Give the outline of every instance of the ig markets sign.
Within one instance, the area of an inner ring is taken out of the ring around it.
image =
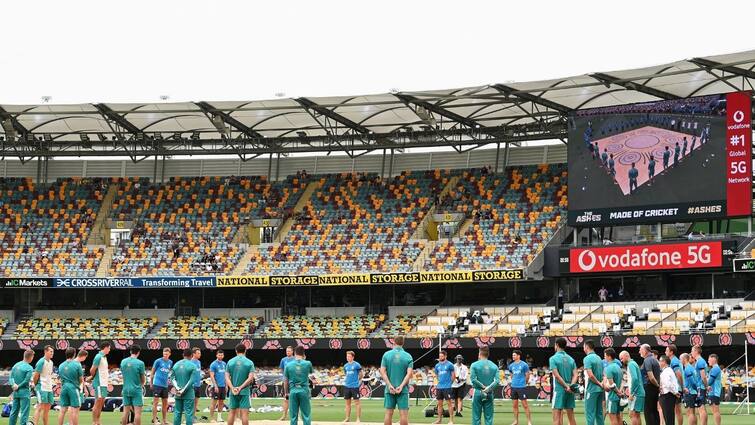
[[[741,259],[733,259],[733,272],[755,272],[755,258],[745,258]]]
[[[731,254],[730,250],[724,250],[723,241],[701,241],[681,243],[575,248],[570,248],[566,254],[560,255],[560,267],[563,272],[579,274],[584,273],[615,273],[639,271],[673,270],[719,268],[723,266],[725,254]]]

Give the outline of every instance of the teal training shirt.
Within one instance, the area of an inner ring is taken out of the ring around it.
[[[583,361],[584,372],[585,374],[584,378],[586,383],[586,392],[593,393],[605,391],[601,387],[588,378],[587,369],[591,370],[595,378],[599,382],[601,382],[603,378],[603,370],[602,361],[598,355],[593,352],[585,357]]]

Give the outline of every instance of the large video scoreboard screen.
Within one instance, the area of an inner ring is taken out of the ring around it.
[[[580,227],[626,224],[692,221],[751,215],[752,210],[751,109],[751,92],[737,92],[726,94],[580,110],[570,115],[568,149],[568,223]]]

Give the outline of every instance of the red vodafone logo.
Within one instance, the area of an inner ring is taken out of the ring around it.
[[[614,272],[656,270],[721,267],[723,259],[721,241],[712,241],[710,242],[697,242],[670,244],[644,245],[637,245],[616,247],[576,248],[569,250],[569,268],[571,273],[605,272]]]

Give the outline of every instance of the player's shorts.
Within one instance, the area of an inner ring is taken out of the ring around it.
[[[700,389],[699,391],[698,389],[698,395],[697,395],[699,406],[705,406],[703,405],[707,404],[707,394],[704,389]]]
[[[617,414],[621,412],[620,401],[621,400],[617,400],[609,398],[606,401],[606,413],[611,414]]]
[[[159,386],[154,385],[152,388],[153,388],[153,397],[156,398],[166,399],[169,398],[169,391],[167,387]]]
[[[574,393],[568,393],[565,391],[557,391],[559,390],[553,392],[551,403],[552,410],[553,409],[561,410],[566,409],[574,409],[575,405],[575,397]]]
[[[464,384],[458,387],[452,387],[453,397],[455,399],[462,399],[466,397],[467,395],[467,386],[468,385]]]
[[[226,398],[227,392],[227,388],[225,387],[217,387],[218,391],[213,390],[211,393],[212,395],[212,399],[215,400],[225,400]]]
[[[511,400],[527,400],[527,396],[524,388],[511,388]]]
[[[36,393],[37,395],[37,402],[40,404],[50,404],[50,405],[54,404],[54,395],[52,391],[42,391],[38,389]]]
[[[194,387],[194,397],[198,399],[199,398],[201,398],[201,387]]]
[[[355,400],[359,400],[361,396],[360,393],[360,389],[358,388],[352,388],[344,387],[343,390],[343,396],[345,400],[349,400],[353,399]]]
[[[403,392],[399,394],[392,394],[388,393],[384,394],[384,409],[390,409],[409,410],[409,396],[408,392]]]
[[[720,405],[720,396],[714,396],[710,395],[712,396],[708,396],[708,404],[713,405]]]
[[[683,403],[686,408],[693,408],[691,409],[697,408],[701,406],[700,400],[696,394],[684,394],[683,397]]]
[[[60,393],[59,399],[59,403],[61,407],[79,408],[82,402],[78,388],[73,387],[63,386]]]
[[[249,395],[238,395],[230,394],[228,397],[228,409],[248,409],[251,407]]]
[[[629,410],[634,412],[641,413],[644,411],[645,397],[643,396],[635,396],[635,398],[634,399],[629,401],[628,408]]]
[[[436,388],[436,400],[451,400],[453,395],[452,390],[451,388],[444,388],[442,389]]]
[[[123,406],[127,406],[142,407],[143,405],[143,396],[141,392],[137,392],[137,393],[132,395],[128,395],[122,394]]]
[[[107,398],[108,396],[108,390],[107,386],[96,386],[94,387],[95,391],[95,398]]]

